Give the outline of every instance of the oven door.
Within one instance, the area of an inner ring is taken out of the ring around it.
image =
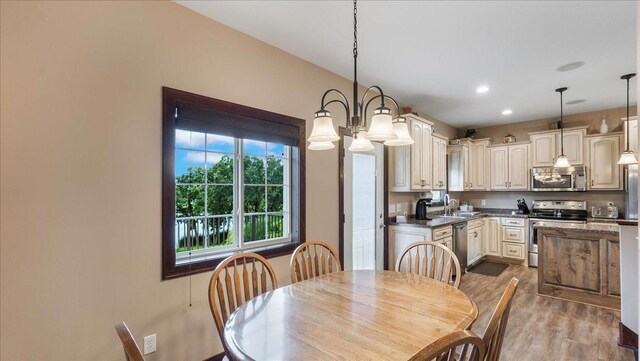
[[[567,173],[563,174],[553,173],[539,173],[532,169],[531,178],[531,186],[532,191],[576,191],[575,184],[575,173]]]
[[[529,267],[538,267],[538,246],[537,231],[535,227],[534,229],[534,224],[538,222],[547,222],[570,223],[585,224],[587,221],[573,220],[552,219],[538,218],[530,218],[529,223],[529,254]]]

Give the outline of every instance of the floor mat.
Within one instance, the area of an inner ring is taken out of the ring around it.
[[[489,276],[496,277],[502,273],[508,266],[508,264],[505,264],[487,261],[483,261],[472,268],[466,271]]]

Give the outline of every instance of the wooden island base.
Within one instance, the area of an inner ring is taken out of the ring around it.
[[[619,237],[617,230],[611,229],[609,231],[601,230],[574,229],[570,228],[561,229],[558,223],[549,223],[546,228],[543,222],[540,227],[536,227],[539,257],[538,280],[538,294],[620,310],[620,256]]]

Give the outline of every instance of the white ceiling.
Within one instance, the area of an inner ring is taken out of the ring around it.
[[[460,1],[427,2],[409,1],[361,1],[358,5],[358,81],[365,85],[379,84],[386,93],[415,108],[456,127],[477,127],[551,117],[559,115],[559,98],[554,89],[566,85],[565,102],[585,98],[585,103],[565,106],[565,113],[570,114],[624,106],[626,86],[619,76],[636,70],[636,1],[542,1],[538,2]],[[347,78],[353,79],[352,47],[353,27],[352,1],[179,1],[177,2],[213,19]],[[584,61],[586,65],[576,70],[563,73],[554,70],[560,66],[573,61]],[[478,95],[474,90],[481,85],[490,86],[490,92]],[[502,109],[513,109],[513,115],[501,116]],[[632,82],[632,99],[635,99],[635,78]]]

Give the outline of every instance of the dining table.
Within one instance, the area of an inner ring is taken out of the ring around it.
[[[446,283],[421,276],[392,271],[372,270],[353,270],[336,272],[309,279],[269,291],[246,302],[231,314],[224,327],[224,342],[230,357],[235,360],[321,360],[336,359],[359,360],[406,360],[423,348],[441,337],[458,330],[469,328],[478,316],[477,306],[464,292]]]

